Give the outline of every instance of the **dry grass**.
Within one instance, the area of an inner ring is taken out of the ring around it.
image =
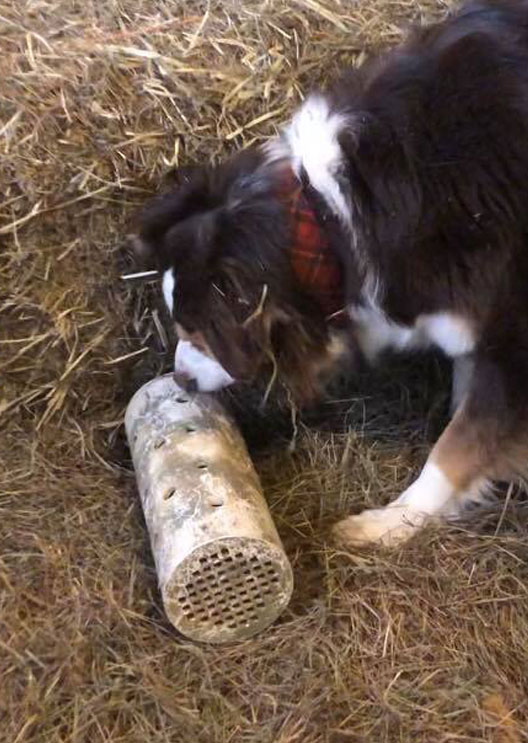
[[[203,648],[181,640],[164,619],[120,422],[132,390],[165,367],[171,352],[155,284],[129,285],[118,276],[133,265],[121,243],[133,212],[170,166],[211,157],[272,134],[308,88],[374,48],[397,40],[407,21],[434,18],[446,10],[441,0],[179,0],[5,0],[0,7],[0,241],[0,496],[0,740],[12,743],[168,743],[474,742],[513,743],[528,739],[528,556],[525,505],[513,501],[505,514],[491,510],[469,529],[430,531],[401,551],[338,554],[326,544],[327,527],[340,515],[392,497],[414,474],[445,413],[445,370],[434,360],[361,380],[303,424],[295,454],[273,445],[272,433],[288,429],[272,415],[243,427],[259,446],[255,455],[274,515],[294,566],[297,586],[291,606],[274,629],[234,648]]]

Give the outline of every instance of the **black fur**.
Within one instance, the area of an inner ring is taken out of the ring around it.
[[[383,307],[392,318],[407,324],[423,313],[452,308],[467,314],[481,327],[511,293],[512,277],[528,279],[526,270],[528,209],[528,2],[474,3],[443,24],[416,33],[409,43],[364,73],[360,72],[361,93],[355,80],[351,97],[342,86],[334,105],[351,112],[360,130],[341,142],[347,154],[349,190],[356,205],[354,223],[366,261],[382,279],[384,290]]]
[[[352,252],[350,235],[333,220],[325,224],[343,261],[349,303],[364,302],[361,289],[367,271],[379,277],[382,290],[378,300],[389,319],[410,326],[420,314],[451,310],[469,319],[479,339],[474,358],[481,373],[467,405],[474,416],[484,416],[481,396],[486,388],[494,393],[489,402],[501,436],[507,436],[528,413],[528,123],[528,0],[492,0],[470,3],[441,23],[415,32],[405,45],[345,76],[328,97],[335,109],[349,117],[350,125],[340,139],[347,167],[339,176],[343,191],[350,197],[357,253]],[[283,208],[274,193],[274,170],[256,148],[217,168],[203,171],[183,188],[156,201],[142,217],[141,238],[153,250],[162,269],[173,264],[177,277],[174,316],[185,329],[202,333],[218,359],[235,376],[251,377],[271,355],[290,384],[315,390],[310,361],[318,374],[330,330],[316,302],[295,281],[289,261],[289,231]],[[247,328],[243,321],[258,305],[265,285],[269,292],[266,312]]]

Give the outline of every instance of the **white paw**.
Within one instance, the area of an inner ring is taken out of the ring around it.
[[[395,505],[383,508],[366,510],[357,515],[351,516],[338,522],[332,529],[333,538],[338,543],[344,546],[357,546],[376,543],[391,547],[406,541],[418,531],[425,521],[426,515]]]

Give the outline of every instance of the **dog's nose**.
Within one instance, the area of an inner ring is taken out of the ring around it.
[[[198,387],[197,380],[191,377],[184,373],[180,372],[174,372],[174,379],[177,385],[186,391],[190,393],[194,393],[198,391]]]

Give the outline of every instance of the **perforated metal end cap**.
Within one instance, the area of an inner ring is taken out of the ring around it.
[[[290,564],[282,551],[272,544],[257,539],[245,538],[227,538],[205,544],[196,549],[179,565],[164,592],[165,609],[173,624],[181,633],[194,640],[215,643],[236,642],[252,636],[271,624],[288,604],[293,588],[293,578]]]

